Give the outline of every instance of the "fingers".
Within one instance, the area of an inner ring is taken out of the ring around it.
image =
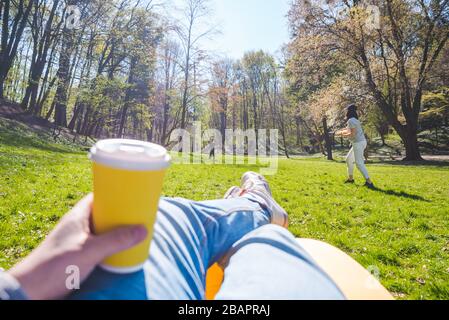
[[[146,239],[148,233],[147,229],[143,226],[132,226],[126,227],[119,228],[108,233],[95,237],[92,241],[92,250],[98,254],[98,259],[100,261],[107,257],[133,247]]]
[[[122,251],[133,247],[146,239],[148,232],[145,226],[130,226],[126,227],[122,227],[102,235],[93,236],[89,242],[89,247],[97,261],[101,261],[107,257]],[[76,220],[80,219],[85,223],[89,233],[93,231],[91,224],[91,216],[94,197],[93,194],[89,194],[84,198],[72,209],[71,214]]]
[[[75,207],[71,210],[72,214],[87,217],[89,217],[92,211],[93,202],[94,198],[92,193],[91,193],[85,197],[77,203]]]
[[[87,226],[86,229],[89,234],[89,222],[92,210],[93,204],[93,194],[89,194],[76,204],[67,214],[62,217],[58,224],[58,227],[61,227],[61,225],[66,225],[72,223],[80,223]]]

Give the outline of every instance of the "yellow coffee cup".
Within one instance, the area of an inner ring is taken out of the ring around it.
[[[96,234],[102,234],[122,226],[145,225],[148,231],[148,235],[146,239],[135,247],[109,257],[102,263],[101,268],[114,273],[132,273],[140,270],[148,258],[150,245],[153,235],[153,229],[156,217],[165,174],[170,164],[170,157],[166,149],[158,145],[141,141],[120,139],[101,140],[92,147],[89,156],[93,163],[94,189],[93,222]]]

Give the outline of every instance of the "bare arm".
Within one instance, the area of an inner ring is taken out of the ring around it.
[[[8,274],[18,281],[28,298],[40,300],[51,299],[62,299],[71,292],[66,286],[66,268],[73,265],[79,268],[81,281],[87,278],[96,266],[106,257],[136,245],[146,238],[147,232],[145,226],[132,226],[120,228],[109,233],[98,236],[93,234],[90,224],[93,196],[89,195],[80,202],[65,216],[61,220],[57,226],[39,247],[33,251],[30,255],[11,269]]]
[[[337,136],[340,136],[344,138],[354,138],[356,136],[357,132],[357,128],[348,128],[341,130],[336,133]]]

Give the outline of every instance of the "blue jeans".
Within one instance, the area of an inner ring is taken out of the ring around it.
[[[275,299],[344,299],[343,295],[331,279],[316,265],[312,259],[298,244],[292,234],[283,228],[270,224],[270,213],[263,209],[256,199],[249,195],[245,198],[199,202],[182,199],[163,198],[160,202],[160,206],[149,257],[142,271],[133,274],[123,275],[113,274],[97,268],[82,286],[80,290],[74,292],[69,299],[94,300],[104,299],[112,300],[203,300],[205,296],[205,279],[208,268],[218,261],[226,266],[224,283],[216,299],[236,300]]]

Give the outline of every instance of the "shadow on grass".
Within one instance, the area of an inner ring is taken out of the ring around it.
[[[440,167],[449,167],[449,161],[428,160],[420,161],[405,161],[400,160],[396,161],[387,161],[371,162],[375,164],[377,164],[375,163],[392,165],[407,166],[419,166]]]
[[[44,142],[40,139],[44,139],[41,137],[26,137],[22,136],[18,137],[11,134],[0,131],[0,144],[11,147],[24,148],[32,148],[39,149],[45,151],[70,154],[76,154],[84,152],[80,149],[71,148],[64,145],[60,145],[60,146],[56,143],[52,144],[48,142]]]
[[[373,160],[371,159],[367,161],[365,161],[365,164],[370,165],[381,165],[402,166],[411,167],[411,166],[434,167],[449,167],[449,161],[428,160],[420,161],[414,161],[392,160],[387,160],[377,159]],[[346,161],[339,159],[333,161],[336,163],[341,164],[346,164]],[[297,159],[300,160],[302,159]]]
[[[373,188],[375,189],[371,189],[372,191],[382,193],[387,195],[399,197],[414,200],[426,202],[432,202],[420,196],[412,194],[407,193],[403,191],[399,192],[392,190],[384,190],[377,187]]]

